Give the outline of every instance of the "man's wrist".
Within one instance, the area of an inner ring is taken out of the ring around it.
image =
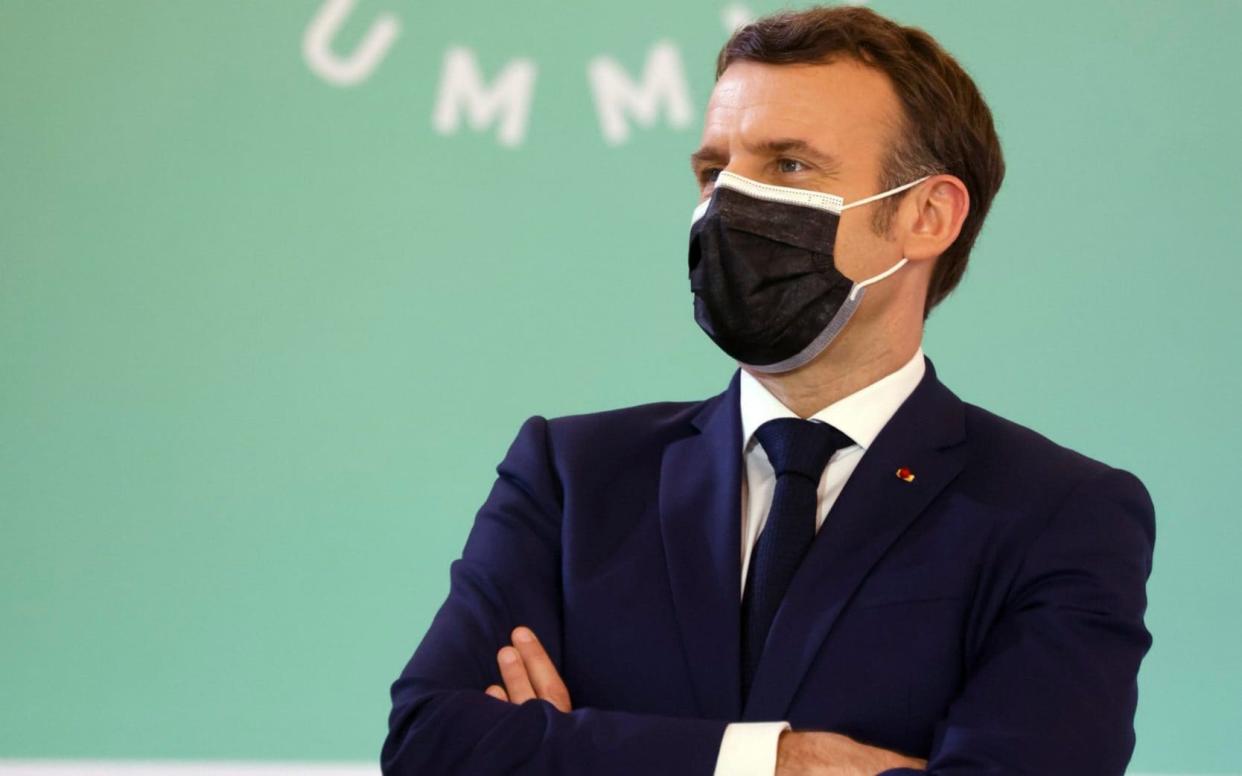
[[[901,768],[924,769],[926,761],[856,741],[842,734],[819,731],[797,731],[789,730],[781,733],[778,739],[776,776],[826,776],[830,774],[865,773],[870,775]]]

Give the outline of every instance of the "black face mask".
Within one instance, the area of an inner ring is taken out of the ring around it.
[[[822,192],[764,184],[729,172],[719,173],[711,198],[696,207],[690,233],[689,274],[696,322],[721,349],[743,365],[763,373],[787,372],[806,364],[822,352],[842,330],[861,302],[866,286],[887,277],[906,263],[905,257],[884,273],[856,284],[836,269],[832,254],[841,211],[906,190],[929,176],[846,205],[840,197]]]

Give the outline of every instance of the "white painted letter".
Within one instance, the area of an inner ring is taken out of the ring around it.
[[[727,33],[731,33],[755,20],[754,14],[744,5],[739,2],[734,2],[721,11],[721,21],[724,28]]]
[[[462,110],[466,110],[471,130],[480,131],[499,116],[497,136],[502,145],[513,147],[520,145],[524,139],[536,75],[536,67],[533,60],[522,58],[510,60],[502,69],[489,91],[484,84],[474,52],[468,48],[454,47],[445,52],[438,97],[433,116],[433,125],[436,131],[444,135],[454,134],[458,129]]]
[[[328,82],[340,86],[353,86],[367,79],[386,53],[399,32],[399,23],[393,14],[385,14],[376,19],[352,54],[344,59],[331,50],[331,41],[354,6],[355,0],[325,0],[307,28],[303,38],[303,55],[311,70]]]
[[[597,57],[590,62],[588,70],[598,117],[605,141],[614,146],[627,141],[631,132],[625,114],[630,113],[639,125],[647,128],[655,124],[661,101],[665,106],[669,125],[678,129],[688,127],[692,120],[692,107],[678,49],[671,42],[663,41],[656,44],[650,49],[644,68],[641,84],[635,84],[619,64],[612,58],[604,56]]]

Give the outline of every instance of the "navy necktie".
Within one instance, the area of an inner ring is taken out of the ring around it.
[[[741,689],[743,706],[746,701],[772,621],[797,568],[815,537],[818,483],[833,452],[854,443],[849,437],[829,424],[795,418],[778,418],[764,423],[754,432],[776,474],[775,492],[765,525],[753,549],[742,601]]]

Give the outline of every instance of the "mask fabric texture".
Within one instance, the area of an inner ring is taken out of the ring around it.
[[[905,257],[884,273],[856,284],[836,269],[832,253],[842,210],[886,197],[916,185],[927,177],[846,205],[840,197],[816,191],[764,184],[727,171],[719,173],[712,196],[696,208],[690,231],[689,272],[695,319],[703,330],[723,351],[743,365],[762,373],[793,371],[822,353],[841,331],[861,302],[866,286],[885,278],[906,263]]]

